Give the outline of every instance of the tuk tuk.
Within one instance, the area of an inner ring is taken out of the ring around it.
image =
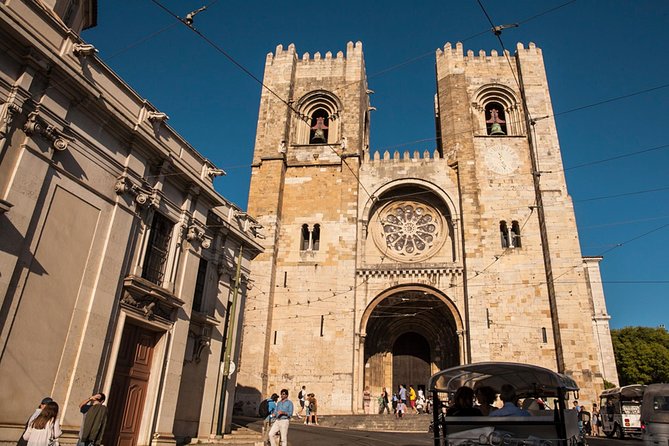
[[[441,371],[433,375],[428,382],[427,392],[431,392],[434,403],[433,418],[434,446],[497,445],[573,446],[585,444],[584,437],[579,430],[577,410],[567,408],[566,401],[570,392],[578,392],[579,388],[573,379],[567,376],[542,367],[526,364],[503,362],[483,362],[458,366]],[[504,417],[482,416],[445,416],[446,402],[460,387],[464,386],[476,389],[482,386],[490,386],[498,391],[506,383],[514,387],[519,398],[540,398],[547,403],[551,402],[553,407],[542,410],[529,410],[531,416],[508,416]]]
[[[607,437],[620,439],[633,436],[638,437],[642,436],[641,421],[641,408],[642,400],[646,386],[639,384],[625,386],[608,389],[602,392],[600,396],[600,416],[602,423],[602,430]]]
[[[643,397],[641,412],[642,437],[645,446],[658,445],[665,445],[669,444],[669,384],[651,384],[646,387]]]

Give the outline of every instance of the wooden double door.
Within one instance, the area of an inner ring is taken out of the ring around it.
[[[154,350],[160,334],[137,325],[125,322],[110,392],[108,399],[109,417],[103,441],[104,446],[136,446],[144,410]]]

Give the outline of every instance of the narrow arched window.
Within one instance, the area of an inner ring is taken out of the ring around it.
[[[499,102],[490,102],[485,105],[485,114],[486,130],[487,134],[492,136],[499,135],[507,135],[506,118],[504,108]]]
[[[307,224],[303,224],[301,228],[301,235],[300,250],[305,251],[309,249],[310,233],[309,229]]]
[[[310,144],[324,144],[328,142],[329,116],[327,111],[322,108],[317,108],[311,116],[311,127],[309,141]]]
[[[312,236],[312,248],[315,252],[319,250],[320,240],[320,226],[319,224],[315,224],[313,228],[311,236]]]
[[[518,221],[512,221],[511,234],[511,246],[514,247],[519,248],[522,246],[521,243],[521,238],[520,229]]]
[[[508,229],[507,224],[505,221],[501,221],[500,224],[499,231],[500,229],[501,244],[502,248],[506,248],[510,247],[510,242]]]

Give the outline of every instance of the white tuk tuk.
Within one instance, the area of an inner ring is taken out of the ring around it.
[[[607,437],[620,439],[633,436],[639,437],[642,433],[641,426],[641,408],[642,400],[646,386],[639,384],[608,389],[602,392],[600,396],[600,416],[602,423],[602,430]]]
[[[567,408],[566,401],[570,392],[578,392],[579,388],[573,379],[545,368],[526,364],[502,362],[484,362],[453,367],[434,374],[429,380],[427,390],[431,392],[434,403],[433,418],[434,446],[483,445],[517,445],[560,446],[582,445],[586,442],[579,431],[577,410]],[[464,386],[476,389],[482,386],[489,386],[499,391],[503,384],[511,384],[520,398],[540,398],[552,407],[541,410],[529,410],[531,416],[513,416],[501,417],[479,416],[445,416],[445,410],[439,410],[445,403],[460,387]]]

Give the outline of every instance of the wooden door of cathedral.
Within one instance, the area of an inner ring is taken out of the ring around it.
[[[133,324],[127,323],[124,328],[109,397],[110,414],[104,438],[104,446],[136,446],[143,414],[154,348],[158,335],[154,332]]]
[[[396,391],[399,384],[403,384],[407,386],[412,385],[417,391],[419,386],[424,388],[431,375],[430,360],[430,350],[429,345],[425,338],[417,333],[410,332],[405,333],[398,337],[393,346],[393,391]]]

